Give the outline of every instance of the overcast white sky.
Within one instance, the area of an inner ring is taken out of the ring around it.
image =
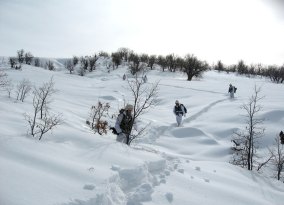
[[[253,63],[275,64],[282,65],[284,61],[284,7],[280,0],[169,0],[0,0],[0,56],[16,56],[16,51],[22,48],[36,56],[45,57],[71,57],[75,55],[90,55],[99,51],[113,52],[122,47],[126,47],[138,53],[159,54],[165,55],[173,53],[182,57],[187,53],[193,54],[202,60],[206,60],[210,63],[219,60],[226,64],[233,64],[242,59],[248,64]]]

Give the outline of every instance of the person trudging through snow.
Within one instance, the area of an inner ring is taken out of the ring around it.
[[[146,74],[143,78],[142,76],[144,83],[147,83],[148,80]]]
[[[238,89],[231,84],[229,86],[228,93],[230,93],[230,98],[234,98],[234,94],[236,91]]]
[[[132,117],[133,106],[129,104],[127,104],[125,108],[120,111],[120,113],[117,118],[115,125],[115,129],[117,133],[117,141],[120,142],[128,144],[129,136],[130,135],[133,123],[133,115]]]
[[[182,122],[182,118],[183,116],[186,117],[187,110],[183,104],[180,104],[178,100],[175,101],[175,107],[174,105],[173,111],[176,116],[176,121],[178,126],[180,126]]]
[[[126,75],[124,74],[123,76],[123,80],[126,80]]]

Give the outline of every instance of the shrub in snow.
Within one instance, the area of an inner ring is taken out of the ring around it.
[[[23,102],[25,98],[31,90],[32,89],[32,85],[30,81],[26,79],[23,79],[18,85],[17,83],[16,90],[16,95],[17,95],[16,99],[21,101]]]
[[[65,67],[69,72],[71,75],[74,71],[74,66],[72,60],[67,60],[65,63]]]
[[[89,72],[91,72],[96,69],[96,62],[98,61],[99,57],[99,56],[95,54],[96,55],[90,56],[88,57],[89,65]]]
[[[134,109],[133,110],[133,122],[137,122],[138,118],[146,112],[147,112],[149,108],[153,107],[157,103],[158,91],[158,87],[159,83],[154,83],[150,88],[147,83],[146,85],[144,82],[142,78],[138,78],[138,74],[137,76],[136,74],[134,80],[128,79],[128,83],[131,94],[132,95],[134,104],[133,105]],[[130,134],[127,138],[126,145],[130,145],[132,141],[139,137],[143,135],[145,131],[147,126],[138,130],[136,134],[132,132],[134,124],[132,122]]]
[[[8,94],[9,99],[11,97],[11,93],[14,88],[14,86],[11,80],[8,80],[6,85],[4,89],[5,89],[5,90]]]
[[[11,68],[14,68],[17,63],[17,59],[15,57],[11,57],[10,56],[9,61]]]
[[[89,120],[86,121],[86,124],[89,125],[92,130],[96,133],[101,134],[99,135],[106,134],[107,134],[108,126],[108,122],[105,120],[102,119],[107,116],[108,112],[108,110],[110,107],[109,103],[102,103],[99,101],[96,106],[92,106],[91,109],[90,113]]]
[[[273,149],[270,149],[271,156],[272,158],[271,163],[276,173],[275,172],[275,176],[279,181],[282,178],[281,173],[283,172],[284,168],[284,148],[281,144],[280,139],[281,138],[277,137],[275,139],[275,145]]]
[[[17,51],[18,62],[20,63],[20,64],[24,62],[24,51],[25,50],[21,49]]]
[[[49,60],[50,61],[46,62],[45,68],[51,71],[54,71],[55,69],[54,63],[53,62]]]
[[[264,128],[260,125],[263,123],[263,119],[257,118],[257,114],[262,110],[262,106],[259,105],[259,101],[264,98],[259,96],[260,88],[255,87],[254,93],[250,98],[247,104],[242,105],[241,108],[246,111],[246,126],[244,131],[235,132],[232,140],[233,144],[232,150],[234,151],[231,162],[232,164],[240,166],[249,170],[253,170],[254,167],[257,167],[257,171],[258,170],[267,163],[270,159],[266,160],[266,161],[261,163],[257,161],[257,155],[256,155],[258,148],[258,143],[260,139],[264,133]]]
[[[62,123],[62,121],[61,114],[50,114],[50,109],[48,105],[50,102],[50,96],[57,91],[54,88],[54,83],[52,77],[51,79],[48,83],[44,83],[42,87],[38,88],[39,89],[35,88],[33,92],[34,96],[33,97],[33,111],[32,115],[24,114],[25,118],[25,119],[28,123],[30,128],[29,133],[34,137],[39,137],[39,140],[41,140],[44,134],[51,130],[58,125]]]

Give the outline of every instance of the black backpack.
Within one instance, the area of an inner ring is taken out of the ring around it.
[[[186,107],[182,104],[181,105],[184,109],[185,113],[187,113],[187,111]]]
[[[234,93],[236,93],[237,87],[234,87]]]

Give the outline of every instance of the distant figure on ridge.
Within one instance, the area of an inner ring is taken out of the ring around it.
[[[230,93],[230,98],[234,98],[234,94],[236,91],[238,89],[231,84],[229,86],[228,93]]]
[[[176,121],[178,126],[180,126],[182,122],[182,118],[183,116],[186,117],[187,110],[185,106],[182,103],[181,105],[177,99],[175,102],[175,105],[173,109],[173,112],[176,116]]]

